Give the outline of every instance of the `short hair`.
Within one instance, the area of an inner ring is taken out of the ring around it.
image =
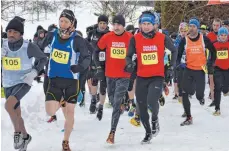
[[[222,23],[222,20],[218,18],[216,18],[212,21],[215,22],[219,22],[221,27]]]

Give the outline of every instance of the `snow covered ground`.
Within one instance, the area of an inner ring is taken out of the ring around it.
[[[158,136],[152,140],[152,144],[141,145],[140,142],[144,136],[144,129],[142,126],[138,128],[132,126],[129,122],[130,119],[126,113],[121,116],[116,135],[115,141],[115,145],[109,145],[105,143],[110,129],[111,115],[112,109],[105,109],[102,121],[97,121],[95,114],[91,115],[88,110],[90,100],[88,92],[86,95],[86,101],[87,103],[85,108],[76,107],[74,131],[71,136],[70,145],[73,151],[137,151],[208,151],[229,151],[229,97],[222,97],[221,116],[217,117],[212,115],[213,109],[206,106],[211,102],[207,98],[205,106],[200,106],[198,101],[194,97],[191,99],[194,124],[190,126],[180,127],[180,123],[184,120],[180,117],[183,112],[182,105],[172,99],[173,95],[171,87],[170,89],[170,95],[166,98],[166,102],[165,106],[160,108],[160,120],[161,130]],[[34,85],[30,91],[21,102],[23,116],[27,130],[32,135],[33,139],[27,150],[30,151],[60,151],[63,134],[61,131],[64,125],[64,118],[61,111],[57,112],[58,121],[50,124],[46,123],[48,117],[45,112],[45,104],[42,84],[38,84],[34,81]],[[4,108],[5,99],[2,99],[1,104],[1,117],[2,145],[1,147],[2,151],[14,151],[13,146],[13,128],[9,117]],[[209,91],[207,87],[205,95],[207,96]]]

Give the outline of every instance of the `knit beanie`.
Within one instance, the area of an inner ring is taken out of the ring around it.
[[[112,21],[113,24],[118,23],[116,24],[121,24],[124,28],[125,26],[125,20],[123,16],[121,15],[117,15],[116,17],[115,15]]]
[[[20,20],[19,22],[19,20],[14,18],[14,19],[11,20],[8,24],[6,28],[6,32],[11,29],[13,29],[19,32],[20,32],[21,35],[25,34],[24,33],[24,26]]]

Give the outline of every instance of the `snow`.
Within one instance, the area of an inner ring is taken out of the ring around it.
[[[213,109],[206,106],[211,103],[207,98],[209,91],[208,85],[206,85],[206,90],[205,94],[206,98],[206,102],[205,106],[200,106],[194,95],[191,100],[193,120],[194,124],[186,127],[180,127],[180,123],[184,120],[181,116],[183,109],[182,105],[177,102],[179,101],[172,100],[173,95],[172,93],[167,97],[165,106],[160,108],[159,120],[160,120],[161,131],[157,137],[153,139],[151,144],[141,145],[140,142],[144,136],[144,127],[136,128],[129,123],[130,119],[126,113],[121,116],[115,139],[115,145],[109,145],[105,143],[110,129],[111,117],[112,109],[104,108],[104,116],[102,121],[98,121],[95,115],[89,114],[89,106],[90,98],[88,92],[86,95],[86,107],[81,109],[78,105],[75,109],[75,125],[70,140],[70,145],[73,151],[142,151],[218,151],[229,151],[229,97],[222,96],[221,115],[222,116],[216,117],[212,115]],[[33,139],[28,147],[28,151],[60,151],[63,137],[63,133],[61,131],[64,126],[64,117],[61,111],[57,112],[58,121],[54,123],[49,124],[46,122],[48,118],[45,111],[45,98],[42,84],[38,84],[34,81],[34,85],[26,96],[21,100],[22,114],[28,132],[32,135]],[[2,99],[1,104],[1,129],[2,133],[1,148],[2,151],[14,151],[13,146],[13,128],[9,117],[5,109],[4,110],[5,99]],[[78,28],[86,36],[85,28],[97,22],[97,17],[93,15],[90,7],[82,6],[83,7],[78,7],[75,14],[78,21]],[[46,29],[50,24],[54,23],[58,24],[59,13],[63,10],[59,10],[57,14],[52,14],[48,15],[49,20],[37,22],[33,24],[26,22],[25,25],[25,39],[32,39],[38,25],[42,25]],[[2,21],[3,27],[6,27],[7,23]],[[170,92],[173,92],[172,88],[170,88]]]
[[[221,115],[222,116],[216,117],[212,115],[213,109],[206,106],[211,103],[207,98],[205,106],[200,106],[195,96],[191,99],[193,120],[194,124],[190,126],[180,127],[180,123],[185,119],[181,118],[183,111],[182,105],[175,100],[172,100],[173,95],[172,90],[174,89],[170,88],[170,95],[166,98],[166,102],[165,106],[160,108],[160,113],[159,117],[161,130],[158,136],[153,139],[151,144],[141,145],[140,142],[144,136],[144,130],[143,126],[138,128],[133,126],[129,123],[130,117],[125,113],[121,117],[118,126],[115,139],[115,145],[109,145],[105,143],[110,129],[111,117],[112,109],[105,108],[102,121],[98,121],[95,114],[89,114],[89,104],[90,100],[88,92],[86,95],[86,108],[81,108],[77,105],[75,109],[75,121],[74,128],[70,140],[70,145],[73,151],[121,151],[152,151],[150,150],[160,151],[229,151],[229,133],[228,129],[229,123],[229,98],[222,96]],[[34,84],[30,91],[21,101],[22,113],[27,131],[32,135],[33,139],[28,147],[28,151],[60,151],[63,134],[61,130],[64,126],[64,117],[62,114],[61,110],[57,112],[58,121],[50,124],[46,123],[47,117],[45,110],[45,104],[42,84],[37,84],[35,81]],[[2,116],[1,114],[2,132],[2,151],[14,151],[13,146],[13,128],[9,117],[4,108],[5,99],[2,99],[1,104]],[[206,85],[207,89],[205,93],[206,97],[209,92],[208,85]]]
[[[81,3],[75,10],[75,16],[77,20],[78,25],[77,26],[77,30],[80,30],[83,34],[85,38],[86,35],[86,27],[90,26],[96,23],[97,23],[97,16],[94,15],[92,9],[88,4],[84,3]],[[33,23],[27,21],[27,23],[25,20],[24,34],[24,38],[27,39],[33,39],[33,37],[36,31],[38,25],[42,25],[47,31],[49,25],[54,24],[59,25],[59,17],[63,9],[61,9],[56,12],[58,13],[49,13],[47,17],[48,17],[48,20],[42,20],[38,22],[36,21]],[[2,25],[4,30],[5,29],[8,23],[8,22],[2,20]],[[31,16],[26,15],[28,16],[23,16],[25,19],[30,20],[31,18]],[[34,15],[34,19],[35,17],[37,15]]]

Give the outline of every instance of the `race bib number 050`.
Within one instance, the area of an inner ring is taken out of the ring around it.
[[[67,64],[69,59],[69,52],[62,51],[60,50],[54,49],[52,53],[52,59],[56,62],[62,64]]]
[[[3,68],[6,70],[21,70],[21,59],[19,58],[15,58],[3,57]]]
[[[145,65],[151,65],[158,64],[158,56],[157,52],[154,52],[150,53],[141,53],[142,64]]]
[[[126,55],[126,48],[117,48],[111,47],[111,58],[120,59],[125,59]]]
[[[221,51],[217,51],[217,59],[228,59],[228,51],[227,50],[223,50]]]

